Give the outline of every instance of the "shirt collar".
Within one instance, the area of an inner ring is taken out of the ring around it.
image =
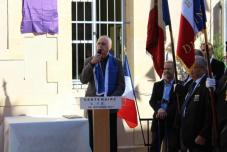
[[[164,80],[164,84],[171,84],[172,85],[174,81],[175,80],[171,80],[169,83]]]
[[[201,77],[195,80],[196,84],[199,84],[201,80],[206,74],[203,74]]]

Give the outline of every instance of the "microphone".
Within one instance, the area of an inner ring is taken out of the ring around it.
[[[101,61],[100,59],[98,63],[97,63],[99,66],[101,70],[102,76],[103,74],[103,70],[101,65]],[[96,56],[100,56],[101,55],[101,51],[103,50],[99,49],[98,48]]]
[[[96,54],[97,58],[98,56],[100,60],[101,50],[102,49],[98,49]],[[99,60],[99,62],[100,62],[100,61]]]
[[[100,55],[102,50],[100,49],[98,49],[97,51],[97,55],[98,53]]]

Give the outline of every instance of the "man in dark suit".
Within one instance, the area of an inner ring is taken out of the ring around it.
[[[214,49],[211,43],[208,43],[208,51],[209,57],[211,68],[213,75],[213,76],[217,82],[220,79],[224,73],[225,69],[225,64],[222,62],[214,58],[214,54],[213,56],[214,51],[213,51]],[[205,50],[205,43],[202,43],[201,45],[201,49],[204,55],[205,58],[207,56]]]
[[[218,127],[220,135],[220,152],[226,152],[227,150],[227,72],[225,72],[225,73],[221,79],[220,79],[218,87],[216,91],[215,91],[216,93],[217,109]]]
[[[183,103],[181,109],[181,135],[182,141],[184,145],[188,150],[189,148],[189,152],[210,152],[211,150],[211,107],[209,95],[209,91],[206,87],[205,84],[207,76],[206,75],[207,72],[206,67],[206,62],[204,58],[200,56],[196,56],[194,65],[190,73],[190,75],[193,80],[193,82],[187,90],[183,99]]]
[[[179,147],[178,134],[179,136],[178,131],[175,127],[174,123],[177,110],[177,103],[175,94],[173,92],[174,75],[174,71],[173,62],[171,61],[167,61],[164,63],[163,80],[154,83],[152,95],[149,102],[151,107],[154,111],[152,125],[151,132],[152,136],[151,151],[149,152],[159,152],[161,147],[161,143],[165,137],[165,142],[167,149],[168,147],[168,152],[177,152]]]
[[[83,84],[89,83],[88,86],[85,97],[86,96],[120,96],[123,94],[125,87],[124,75],[123,73],[122,62],[110,54],[109,51],[111,48],[111,39],[107,36],[101,36],[98,40],[96,45],[97,53],[96,55],[88,58],[85,62],[82,72],[80,76],[80,79]],[[110,152],[117,152],[117,110],[110,110],[109,120],[110,122]],[[88,110],[89,127],[90,139],[90,144],[92,150],[93,148],[93,129],[92,110]]]
[[[209,88],[216,88],[215,93],[216,109],[217,113],[218,127],[219,139],[220,147],[219,151],[222,152],[226,152],[227,150],[227,72],[225,72],[225,73],[219,81],[218,87],[216,87],[215,80],[209,79],[207,79],[206,86]]]

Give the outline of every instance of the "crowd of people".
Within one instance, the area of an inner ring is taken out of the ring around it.
[[[162,149],[168,152],[212,152],[213,150],[218,148],[220,152],[227,152],[227,92],[226,90],[227,72],[224,73],[225,67],[224,63],[215,59],[213,55],[213,47],[209,42],[208,47],[209,53],[204,53],[205,45],[201,44],[201,50],[196,50],[195,55],[195,61],[193,66],[188,75],[187,79],[183,81],[176,80],[174,74],[174,65],[173,61],[165,61],[162,80],[154,83],[152,95],[149,101],[150,105],[154,111],[151,130],[152,136],[152,142],[150,148],[150,152],[158,152]],[[96,55],[88,58],[85,62],[80,78],[82,83],[89,83],[86,93],[86,96],[120,96],[124,93],[125,85],[122,65],[121,61],[114,57],[110,52],[112,44],[111,39],[107,36],[101,36],[98,40],[96,46],[97,51]],[[117,152],[117,110],[110,110],[109,118],[110,116],[110,152]],[[93,129],[92,110],[88,110],[89,127],[90,137],[90,144],[92,150],[93,148]],[[212,77],[208,74],[207,61],[209,61],[212,73]],[[214,119],[216,123],[217,127],[215,127]],[[217,139],[217,143],[213,141]],[[215,104],[216,109],[213,108]],[[214,128],[218,131],[216,133]]]
[[[152,126],[151,133],[152,131],[152,140],[150,152],[159,152],[161,148],[169,152],[179,152],[177,151],[186,152],[227,152],[227,93],[226,88],[227,72],[225,72],[225,67],[224,63],[214,58],[213,51],[213,46],[208,42],[208,53],[205,52],[205,44],[201,44],[201,50],[196,50],[195,55],[195,62],[187,77],[184,81],[179,81],[174,84],[174,67],[172,61],[166,61],[164,65],[164,71],[162,80],[154,84],[152,95],[149,102],[154,111]],[[208,70],[207,60],[209,62],[211,69],[211,78]]]

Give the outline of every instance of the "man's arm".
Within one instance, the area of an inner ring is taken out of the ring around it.
[[[87,59],[86,58],[83,69],[81,73],[80,78],[81,83],[85,84],[91,81],[93,76],[93,65],[91,64],[91,60],[92,58],[91,57]]]
[[[212,117],[211,102],[210,104],[211,100],[209,95],[209,91],[206,87],[205,90],[205,94],[202,96],[204,96],[203,105],[202,107],[204,107],[204,118],[203,127],[201,129],[200,133],[197,135],[205,139],[209,139],[209,137],[211,134],[212,121]]]
[[[157,83],[154,83],[153,89],[151,97],[149,101],[150,106],[154,109],[153,110],[157,112],[160,107],[160,101],[157,101],[159,97],[157,96],[161,93],[157,91],[161,91],[158,89],[158,87]]]
[[[112,96],[120,96],[124,93],[125,87],[125,82],[123,69],[122,64],[123,63],[119,60],[117,60],[118,66],[119,72],[118,70],[118,75],[117,86],[115,90],[111,95]]]

